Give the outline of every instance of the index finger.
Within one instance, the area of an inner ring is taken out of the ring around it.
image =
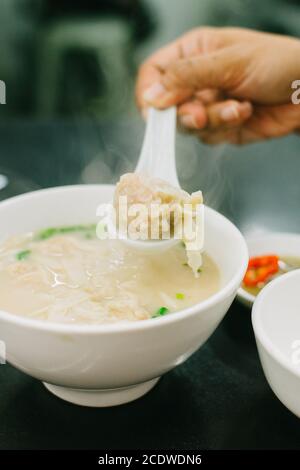
[[[149,57],[140,67],[137,80],[136,91],[136,97],[138,106],[142,108],[146,106],[146,103],[143,98],[144,91],[152,85],[159,82],[161,77],[168,65],[175,61],[188,56],[198,55],[200,47],[199,40],[199,29],[188,32],[188,33],[160,49]]]
[[[168,64],[177,59],[181,58],[181,51],[178,40],[160,49],[146,60],[141,66],[139,70],[136,87],[136,97],[137,103],[140,108],[146,107],[146,103],[143,98],[143,95],[146,89],[148,89],[152,85],[159,82],[163,73],[164,69]]]

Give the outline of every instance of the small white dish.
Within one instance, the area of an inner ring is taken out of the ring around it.
[[[300,268],[281,276],[269,283],[260,293],[255,301],[252,312],[252,322],[261,363],[267,380],[274,393],[285,406],[297,416],[300,417],[300,297],[299,293],[300,283]]]
[[[232,303],[247,267],[248,255],[246,243],[238,229],[226,218],[212,209],[205,207],[205,250],[217,263],[221,276],[221,286],[219,291],[204,301],[183,310],[159,318],[133,322],[124,322],[102,325],[64,324],[33,319],[0,311],[0,339],[6,343],[7,361],[24,372],[44,382],[47,389],[64,400],[87,406],[112,406],[128,402],[143,395],[154,386],[160,376],[182,363],[200,347],[213,333]],[[97,221],[96,214],[98,205],[112,200],[114,187],[107,185],[77,185],[41,190],[15,197],[0,203],[0,229],[1,239],[11,235],[53,226],[69,225]]]
[[[266,254],[277,254],[278,256],[299,257],[300,259],[300,235],[291,233],[277,232],[279,233],[266,233],[259,235],[250,237],[246,237],[246,241],[248,248],[250,257],[263,255]],[[238,290],[237,297],[243,304],[251,308],[254,302],[256,297],[248,292],[241,286]]]

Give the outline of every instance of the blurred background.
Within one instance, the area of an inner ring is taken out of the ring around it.
[[[300,5],[298,0],[72,0],[0,0],[0,79],[6,83],[6,104],[0,106],[0,199],[36,188],[62,184],[115,182],[122,172],[132,170],[138,157],[143,135],[144,124],[136,109],[134,101],[134,83],[138,66],[149,53],[188,30],[200,25],[239,26],[298,36],[300,35]],[[177,149],[178,170],[182,186],[188,190],[203,189],[208,203],[230,216],[243,230],[280,229],[299,230],[300,224],[297,203],[299,199],[299,184],[295,177],[295,167],[300,170],[299,142],[296,136],[237,149],[229,146],[208,147],[189,136],[178,136]],[[278,201],[274,193],[276,184],[285,187],[284,196]],[[280,220],[274,214],[274,200],[281,215]],[[292,217],[285,215],[295,210],[296,214]]]

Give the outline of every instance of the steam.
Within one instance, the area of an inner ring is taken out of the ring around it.
[[[230,156],[225,152],[231,148],[226,145],[210,146],[204,145],[196,138],[186,135],[178,134],[176,145],[176,157],[178,174],[182,188],[189,192],[202,190],[204,197],[205,204],[218,210],[221,206],[226,195],[226,204],[230,203],[231,195],[229,180],[225,172],[226,159]],[[94,152],[82,172],[81,179],[82,183],[108,184],[117,182],[122,174],[134,171],[143,141],[144,125],[134,120],[127,122],[122,120],[106,131],[98,127],[98,148],[93,145]]]
[[[189,136],[179,136],[177,140],[177,164],[178,172],[181,184],[184,189],[190,192],[198,190],[202,190],[205,204],[215,209],[219,209],[225,196],[228,197],[229,188],[228,183],[228,179],[223,169],[226,156],[225,153],[227,145],[211,146],[207,146],[203,144],[198,140]]]

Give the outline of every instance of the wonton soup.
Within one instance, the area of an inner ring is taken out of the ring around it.
[[[80,226],[53,228],[9,238],[0,245],[0,309],[15,314],[48,321],[71,323],[108,323],[156,318],[196,304],[214,294],[220,288],[220,278],[217,266],[210,257],[204,254],[199,277],[195,277],[187,262],[185,249],[182,243],[161,254],[141,254],[118,240],[97,239],[95,226]]]

